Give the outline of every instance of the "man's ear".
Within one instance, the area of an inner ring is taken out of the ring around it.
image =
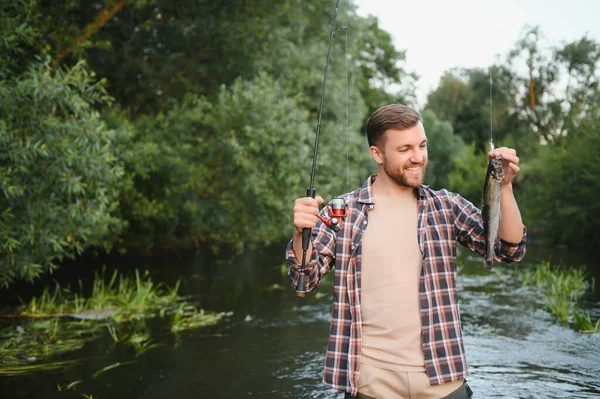
[[[370,146],[370,152],[372,157],[377,163],[378,164],[382,164],[383,162],[383,153],[378,147],[374,146]]]

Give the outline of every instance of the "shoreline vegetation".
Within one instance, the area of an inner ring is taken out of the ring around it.
[[[83,296],[84,287],[80,281],[78,292],[58,284],[51,288],[47,286],[41,295],[33,298],[10,313],[0,313],[0,318],[8,322],[9,326],[0,329],[0,375],[12,375],[64,368],[77,363],[77,359],[59,360],[70,357],[88,343],[107,335],[111,343],[132,347],[137,355],[163,344],[155,339],[157,335],[174,334],[176,346],[179,332],[214,325],[224,318],[231,316],[233,312],[219,313],[206,311],[197,307],[190,298],[183,297],[178,294],[179,282],[173,287],[153,282],[147,271],[141,273],[137,268],[132,276],[126,276],[116,270],[107,278],[104,268],[100,273],[96,273],[90,295]],[[159,319],[160,323],[153,323],[154,319]]]
[[[589,312],[582,310],[580,305],[583,298],[590,293],[595,292],[595,279],[591,277],[585,266],[573,267],[567,267],[557,266],[547,262],[535,265],[532,269],[525,271],[522,277],[523,286],[533,286],[539,289],[544,295],[547,310],[564,325],[568,325],[580,333],[596,333],[600,331],[600,318],[594,323]]]

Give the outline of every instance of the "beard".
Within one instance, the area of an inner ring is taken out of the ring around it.
[[[384,162],[383,166],[384,170],[387,175],[391,179],[400,186],[412,188],[418,188],[423,182],[427,166],[427,163],[422,164],[420,173],[418,177],[408,176],[403,167],[396,168],[394,169],[392,168]]]

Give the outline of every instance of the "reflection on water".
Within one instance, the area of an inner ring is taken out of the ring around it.
[[[282,256],[278,253],[248,257],[234,265],[217,265],[191,261],[157,269],[156,273],[171,281],[182,275],[187,276],[182,293],[193,295],[204,308],[219,311],[233,311],[234,315],[225,322],[213,327],[184,333],[178,336],[166,335],[154,339],[164,341],[163,346],[138,356],[129,348],[116,345],[106,336],[64,359],[76,359],[82,361],[77,367],[25,376],[1,376],[3,398],[81,398],[83,394],[99,398],[169,398],[173,397],[224,398],[340,398],[339,394],[320,383],[329,323],[332,279],[328,276],[319,290],[323,295],[297,299],[280,271]],[[461,253],[459,291],[471,385],[479,398],[581,398],[600,397],[600,334],[583,335],[557,323],[544,309],[543,295],[531,287],[522,288],[514,271],[524,266],[497,265],[494,273],[483,270],[480,259]],[[600,314],[600,305],[597,298],[585,302],[596,319]],[[93,378],[96,371],[116,362],[122,365]],[[82,381],[68,392],[58,392],[57,385],[65,386],[73,381]]]

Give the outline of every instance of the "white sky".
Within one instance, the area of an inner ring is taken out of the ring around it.
[[[379,18],[381,28],[391,34],[397,49],[406,50],[408,69],[417,73],[420,77],[417,88],[419,106],[425,105],[427,93],[436,87],[443,72],[453,67],[489,67],[498,56],[502,60],[520,37],[525,25],[539,25],[547,43],[556,44],[581,38],[587,33],[588,37],[600,42],[600,0],[356,0],[359,15],[371,14]]]

